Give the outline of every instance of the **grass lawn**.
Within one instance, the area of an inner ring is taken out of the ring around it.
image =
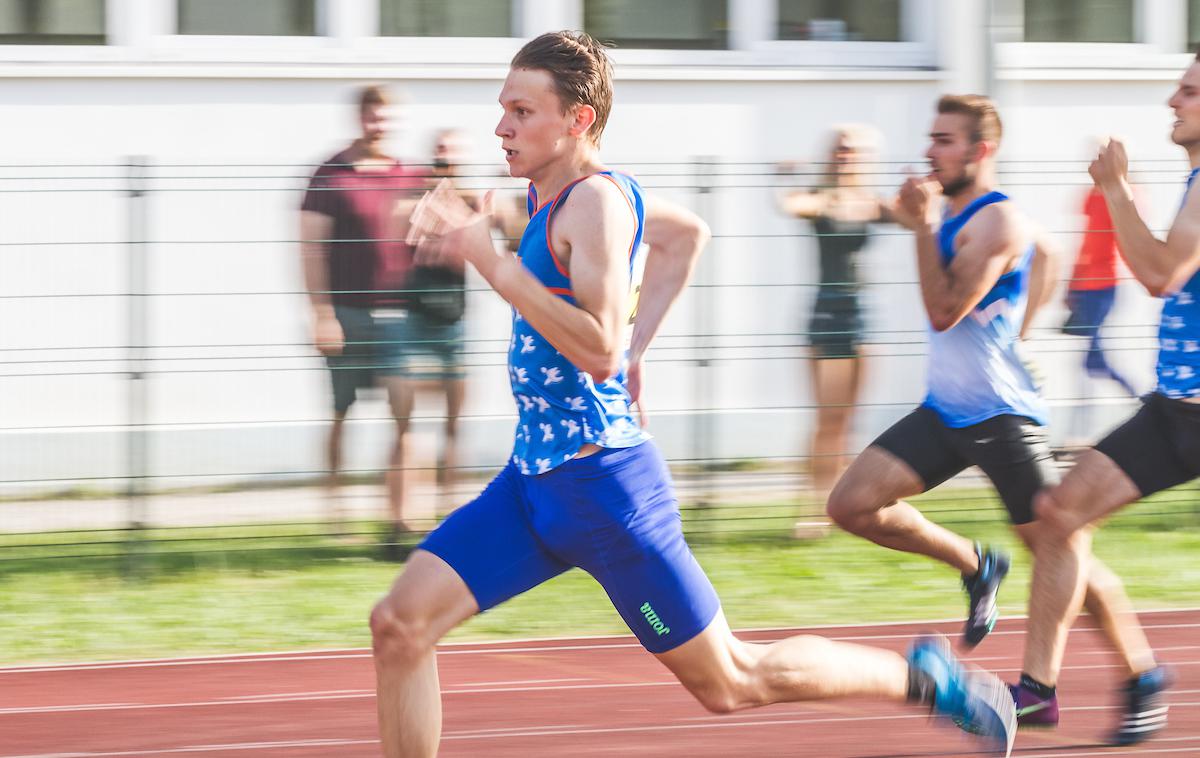
[[[287,527],[176,531],[146,536],[175,540],[144,543],[137,574],[130,578],[112,540],[120,534],[28,535],[0,538],[0,663],[101,659],[369,645],[365,619],[371,606],[396,574],[398,566],[374,560],[373,546],[340,544],[304,525]],[[960,617],[965,605],[956,574],[930,560],[892,552],[839,532],[818,541],[798,543],[784,537],[791,517],[781,504],[753,504],[687,512],[688,532],[698,558],[714,582],[733,627],[752,627]],[[1138,608],[1200,606],[1200,514],[1191,492],[1173,492],[1116,518],[1097,538],[1096,552],[1124,578]],[[587,576],[575,570],[467,623],[451,639],[470,639],[626,632],[601,589]],[[1023,614],[1029,574],[1028,556],[1018,550],[996,504],[981,490],[958,490],[925,497],[920,505],[935,518],[961,533],[1016,550],[1014,569],[1000,596],[1004,613]]]

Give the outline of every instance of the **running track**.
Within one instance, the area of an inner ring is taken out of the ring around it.
[[[954,730],[928,724],[924,716],[900,707],[856,700],[814,704],[781,705],[727,716],[709,716],[629,637],[445,645],[439,652],[445,708],[442,756],[810,756],[814,758],[867,758],[970,755],[970,744]],[[215,758],[310,758],[379,756],[374,710],[372,661],[367,650],[345,650],[0,669],[0,758],[87,758],[103,756],[211,756]],[[1172,700],[1171,725],[1164,737],[1133,749],[1104,748],[1098,743],[1116,717],[1114,691],[1119,673],[1094,630],[1073,632],[1062,684],[1064,720],[1057,732],[1021,733],[1014,756],[1200,755],[1200,610],[1146,613],[1142,618],[1162,660],[1172,664],[1180,678]],[[1004,621],[970,660],[1012,679],[1019,667],[1021,620]],[[902,650],[917,631],[934,628],[953,634],[957,623],[821,628],[819,634]],[[746,639],[778,639],[782,630],[744,632]]]

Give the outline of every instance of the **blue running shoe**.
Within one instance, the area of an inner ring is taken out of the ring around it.
[[[1110,743],[1116,746],[1128,746],[1147,740],[1167,726],[1168,705],[1164,694],[1174,683],[1174,677],[1170,670],[1162,666],[1159,666],[1131,680],[1123,689],[1122,694],[1125,701],[1125,710],[1120,724]]]
[[[929,676],[935,687],[933,713],[949,719],[966,732],[980,736],[987,742],[991,750],[1006,757],[1010,756],[1017,731],[1017,720],[1014,701],[1007,686],[998,678],[986,673],[966,670],[953,654],[949,642],[942,636],[927,636],[916,639],[908,654],[909,665]]]
[[[992,548],[985,548],[976,543],[976,552],[979,558],[979,572],[973,577],[963,577],[963,584],[969,596],[969,609],[963,635],[963,645],[968,649],[973,649],[992,631],[998,618],[998,608],[996,600],[999,589],[1010,568],[1010,560],[1009,556]]]

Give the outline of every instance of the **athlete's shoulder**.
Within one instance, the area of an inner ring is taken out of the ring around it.
[[[631,201],[620,181],[605,173],[597,173],[582,179],[572,190],[558,211],[558,215],[599,216],[613,211],[630,208]]]

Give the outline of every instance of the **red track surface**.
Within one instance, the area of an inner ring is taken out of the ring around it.
[[[720,717],[706,714],[631,637],[446,645],[439,654],[445,708],[442,756],[810,756],[816,758],[970,755],[971,744],[954,730],[929,724],[924,716],[902,707],[858,700],[776,706]],[[181,755],[262,758],[296,758],[380,756],[374,713],[372,661],[365,650],[350,650],[0,669],[0,758]],[[1162,661],[1174,664],[1179,680],[1171,702],[1170,727],[1162,738],[1133,749],[1103,748],[1099,743],[1116,718],[1115,691],[1120,673],[1095,631],[1074,632],[1062,681],[1063,724],[1054,732],[1021,733],[1014,756],[1200,755],[1200,611],[1145,613],[1142,619]],[[1021,622],[1003,622],[970,660],[1012,679],[1020,666]],[[824,628],[816,633],[902,651],[916,632],[934,627],[953,635],[957,624]],[[778,639],[784,631],[745,632],[747,639]]]

